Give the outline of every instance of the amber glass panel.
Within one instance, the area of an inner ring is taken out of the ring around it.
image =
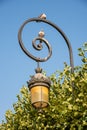
[[[48,95],[49,89],[47,87],[43,86],[33,86],[35,87],[31,88],[31,102],[34,107],[38,108],[42,107],[46,107],[48,104]]]

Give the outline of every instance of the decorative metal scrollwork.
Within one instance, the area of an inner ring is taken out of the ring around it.
[[[19,30],[18,36],[19,42],[19,43],[22,49],[27,56],[31,58],[37,62],[42,62],[46,61],[50,58],[52,54],[52,50],[51,46],[48,41],[44,38],[43,38],[45,34],[44,35],[44,31],[40,31],[38,35],[38,37],[37,37],[32,40],[32,45],[34,48],[35,49],[39,51],[43,49],[43,43],[47,46],[48,50],[48,56],[44,58],[37,57],[32,55],[25,47],[22,40],[21,35],[22,30],[24,26]],[[39,41],[39,42],[37,45],[36,42]]]
[[[31,58],[37,62],[43,62],[48,60],[52,54],[52,49],[50,45],[47,40],[42,37],[38,36],[40,37],[35,38],[32,42],[33,47],[37,50],[40,51],[38,50],[42,50],[43,46],[42,47],[42,42],[43,42],[47,45],[49,53],[47,57],[43,58],[38,58],[34,56],[30,53],[28,51],[25,47],[23,43],[22,38],[21,39],[23,29],[26,24],[30,22],[35,22],[40,23],[38,22],[43,22],[50,25],[51,26],[57,30],[61,35],[65,41],[69,51],[70,64],[71,68],[71,73],[75,72],[74,71],[74,67],[73,56],[72,48],[70,43],[66,35],[65,34],[58,26],[51,22],[47,20],[46,19],[45,15],[41,15],[40,17],[34,18],[29,19],[24,22],[20,28],[18,34],[18,38],[20,46],[26,55]],[[36,41],[38,40],[41,42],[37,45],[36,46]],[[43,16],[45,17],[42,17]]]
[[[47,61],[51,56],[52,54],[52,49],[49,43],[46,39],[38,37],[36,38],[32,41],[32,43],[33,47],[37,50],[42,50],[43,48],[42,42],[44,42],[45,43],[47,47],[49,52],[47,57],[43,58],[37,58],[33,56],[34,57],[30,57],[36,61],[41,62]],[[38,40],[41,42],[38,44],[36,44],[37,39]]]

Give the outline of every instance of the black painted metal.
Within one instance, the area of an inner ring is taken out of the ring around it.
[[[51,57],[52,53],[52,49],[49,43],[46,39],[38,37],[36,38],[32,41],[32,43],[33,47],[37,50],[42,50],[43,46],[42,47],[42,41],[43,42],[46,44],[49,52],[47,57],[43,58],[37,58],[33,56],[31,57],[32,59],[37,61],[38,62],[42,62],[46,61]],[[41,42],[41,44],[40,42],[37,46],[36,42],[35,44],[36,40],[40,40]]]
[[[52,26],[53,27],[61,34],[65,41],[67,45],[69,52],[70,63],[71,69],[71,73],[75,72],[74,71],[74,67],[73,56],[72,48],[70,43],[67,37],[63,31],[56,25],[48,20],[39,18],[32,18],[27,20],[26,20],[22,25],[19,30],[18,34],[18,38],[20,46],[26,55],[34,60],[38,61],[36,62],[41,62],[45,61],[49,59],[52,53],[52,51],[50,47],[48,42],[47,41],[42,39],[46,44],[50,53],[48,57],[45,58],[47,59],[42,59],[35,57],[29,53],[27,49],[25,47],[23,43],[22,39],[21,35],[22,37],[22,32],[25,25],[30,22],[35,22],[33,21],[38,22],[43,22]],[[34,43],[36,39],[37,40],[36,38],[34,41]]]

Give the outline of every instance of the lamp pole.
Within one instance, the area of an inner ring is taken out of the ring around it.
[[[68,48],[69,53],[69,57],[71,69],[71,73],[75,72],[74,71],[74,67],[73,56],[72,48],[71,44],[68,39],[64,32],[55,24],[50,21],[46,19],[46,15],[44,14],[43,13],[40,17],[32,18],[29,19],[24,22],[21,26],[18,33],[18,40],[21,48],[26,55],[37,62],[38,64],[38,66],[36,70],[36,76],[35,74],[29,82],[28,81],[28,86],[31,92],[31,98],[32,96],[31,100],[33,101],[31,101],[33,106],[37,108],[42,108],[47,106],[48,104],[48,97],[49,89],[51,82],[48,77],[47,77],[42,74],[42,70],[39,66],[39,62],[44,62],[48,60],[51,56],[52,54],[52,50],[51,46],[48,41],[44,38],[44,34],[45,35],[43,31],[40,31],[38,35],[39,36],[35,38],[32,42],[33,47],[37,50],[42,50],[43,46],[42,48],[42,43],[45,43],[47,47],[49,52],[47,57],[43,58],[41,58],[34,56],[26,49],[22,40],[22,32],[26,24],[30,23],[31,22],[38,22],[36,23],[42,22],[51,26],[56,29],[58,33],[60,33],[63,38],[64,39],[66,44]],[[36,44],[36,41],[39,41],[39,44]],[[42,95],[38,97],[39,92]],[[35,98],[34,97],[35,95],[33,94],[37,93]],[[38,99],[37,101],[36,99],[37,97]]]

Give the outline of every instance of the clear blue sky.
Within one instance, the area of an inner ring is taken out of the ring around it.
[[[28,80],[30,75],[34,74],[34,70],[36,66],[36,63],[32,60],[27,57],[22,51],[19,45],[17,36],[19,28],[21,25],[25,20],[30,18],[39,16],[41,13],[45,13],[47,15],[47,19],[53,22],[59,26],[65,33],[69,39],[71,43],[73,49],[74,57],[74,62],[75,66],[81,64],[80,58],[78,57],[78,53],[77,49],[82,46],[83,43],[87,41],[87,0],[0,0],[0,121],[5,118],[4,117],[5,111],[8,109],[12,109],[12,104],[16,102],[17,98],[16,97],[17,94],[19,94],[20,88],[24,85],[26,85],[26,81]],[[37,24],[32,24],[28,26],[26,26],[24,33],[24,41],[26,45],[24,46],[28,47],[31,44],[31,40],[38,35],[38,31],[40,31],[40,29],[44,29],[46,35],[45,38],[49,41],[52,46],[53,50],[53,54],[51,59],[43,64],[41,63],[42,68],[47,71],[47,75],[49,75],[58,69],[58,70],[62,70],[64,66],[62,63],[66,61],[69,64],[68,50],[65,42],[59,34],[53,29],[48,26],[43,26],[45,25],[41,24],[37,26]],[[33,49],[29,50],[34,52],[31,53],[35,54]]]

